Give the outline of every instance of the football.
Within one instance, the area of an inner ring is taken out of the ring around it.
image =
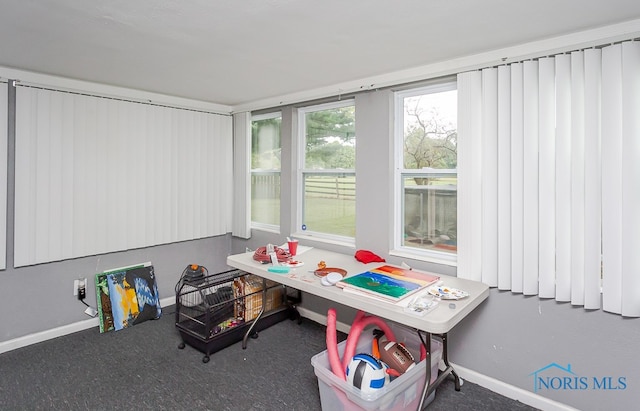
[[[380,360],[387,364],[392,369],[402,374],[410,369],[416,364],[413,356],[404,345],[392,341],[380,340],[379,343],[379,350]]]

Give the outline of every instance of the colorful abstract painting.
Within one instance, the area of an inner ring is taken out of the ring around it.
[[[385,265],[378,268],[362,273],[342,279],[336,285],[341,288],[371,295],[393,302],[396,302],[413,294],[423,289],[439,280],[439,276],[433,274]]]

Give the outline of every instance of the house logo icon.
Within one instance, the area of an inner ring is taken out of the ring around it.
[[[534,376],[534,392],[537,392],[541,389],[571,389],[571,382],[579,382],[581,378],[571,370],[571,363],[564,367],[554,362],[553,362],[535,371],[528,376]]]
[[[570,363],[565,367],[557,363],[553,362],[529,374],[534,380],[534,392],[538,392],[543,390],[558,391],[569,390],[578,391],[591,389],[598,390],[624,390],[628,387],[626,377],[621,376],[616,378],[612,376],[607,376],[597,377],[580,375],[574,372]]]

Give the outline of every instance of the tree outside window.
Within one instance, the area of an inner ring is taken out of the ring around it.
[[[304,136],[304,162],[302,169],[303,198],[302,215],[300,230],[323,234],[329,236],[355,238],[355,192],[356,188],[355,173],[355,107],[352,100],[300,109],[300,119]]]

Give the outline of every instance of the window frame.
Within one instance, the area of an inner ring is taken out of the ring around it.
[[[305,176],[311,174],[330,174],[334,173],[345,174],[352,174],[355,179],[356,173],[356,169],[332,169],[328,170],[310,169],[305,169],[306,151],[306,114],[319,111],[352,106],[356,109],[356,102],[354,97],[349,99],[339,100],[326,103],[316,104],[297,108],[298,125],[297,129],[296,168],[295,172],[296,196],[296,213],[295,226],[292,231],[295,236],[301,238],[306,238],[327,243],[352,247],[355,246],[355,236],[352,237],[302,229],[304,212],[304,194]],[[354,218],[354,230],[355,232],[356,222]]]
[[[418,87],[394,91],[394,108],[393,163],[394,172],[393,181],[393,226],[391,255],[410,258],[452,266],[457,266],[457,251],[455,254],[440,251],[423,249],[403,245],[404,227],[404,178],[408,176],[423,175],[433,175],[450,174],[452,170],[442,169],[436,169],[431,173],[420,172],[416,169],[404,169],[404,160],[403,156],[404,146],[404,118],[405,114],[404,105],[405,98],[448,91],[457,90],[457,80],[449,78],[442,81]]]

